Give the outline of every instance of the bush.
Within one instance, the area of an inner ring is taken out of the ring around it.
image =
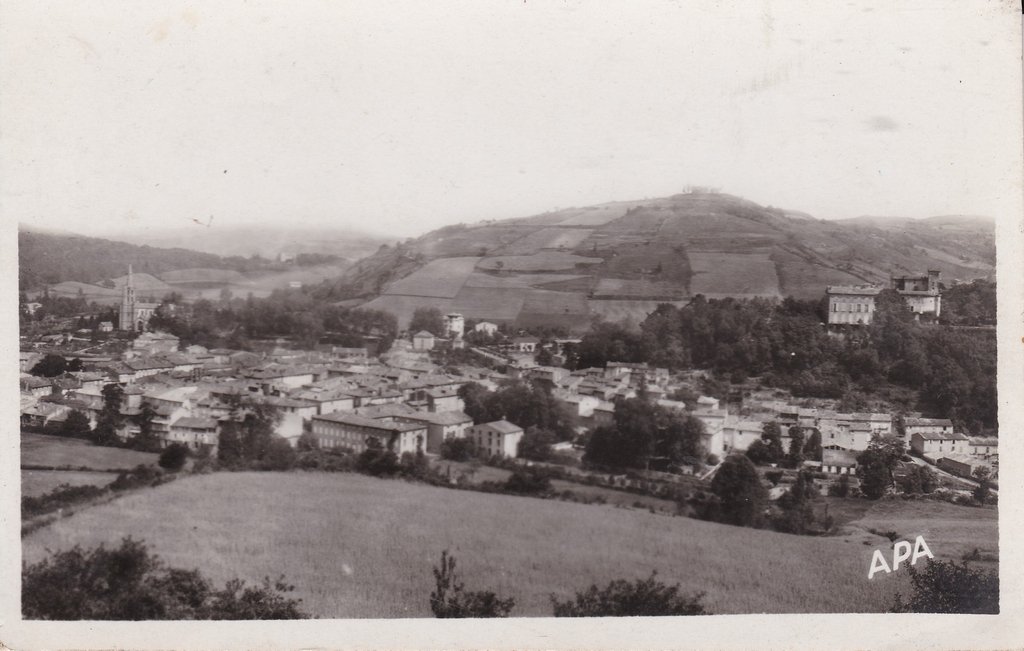
[[[433,569],[436,587],[430,596],[431,609],[436,618],[484,618],[507,617],[516,603],[513,598],[501,599],[495,593],[488,591],[465,591],[463,583],[459,582],[455,574],[456,562],[454,556],[449,555],[448,550],[443,550],[441,558],[441,566]]]
[[[475,448],[473,444],[469,439],[463,438],[450,438],[443,441],[440,447],[440,454],[442,459],[462,462],[467,461],[475,456]]]
[[[656,580],[656,571],[649,578],[631,583],[624,580],[613,581],[603,588],[593,585],[585,591],[576,593],[575,599],[560,603],[552,594],[551,599],[555,617],[657,616],[709,615],[702,603],[703,593],[688,596],[679,594],[680,585],[669,586]]]
[[[48,493],[37,497],[26,496],[22,498],[21,507],[22,518],[26,519],[54,511],[97,498],[107,493],[105,488],[90,485],[78,486],[73,486],[66,484],[62,484]]]
[[[22,567],[22,614],[25,619],[68,620],[257,619],[293,619],[305,617],[298,609],[300,601],[286,597],[293,588],[280,580],[273,584],[266,578],[262,587],[248,587],[240,580],[229,581],[223,590],[215,591],[198,571],[165,567],[156,555],[151,554],[143,542],[125,538],[119,548],[109,550],[102,546],[85,552],[80,546],[56,554],[36,564]]]
[[[773,486],[777,486],[781,480],[783,476],[783,472],[780,470],[772,470],[764,472],[764,475],[767,480],[771,482]]]
[[[263,456],[259,462],[259,469],[269,471],[283,471],[292,469],[295,465],[297,460],[297,454],[295,450],[287,440],[281,437],[274,437],[268,444]]]
[[[973,569],[965,563],[957,564],[952,561],[936,561],[928,559],[923,570],[912,567],[908,567],[913,591],[907,602],[898,593],[890,612],[909,613],[999,614],[999,579],[997,573]]]
[[[109,485],[109,488],[115,491],[129,490],[149,486],[156,486],[162,483],[165,479],[163,473],[155,468],[141,464],[132,470],[119,473],[118,477]]]
[[[356,462],[356,470],[363,473],[378,477],[389,476],[397,474],[401,469],[396,455],[392,452],[388,450],[370,448],[366,450],[359,455]]]
[[[840,476],[838,482],[829,485],[828,492],[830,496],[845,498],[849,496],[850,492],[849,476],[845,474]]]
[[[534,467],[520,467],[513,471],[512,475],[506,480],[505,489],[513,493],[528,494],[538,494],[545,493],[551,490],[551,481],[548,473],[542,469]]]
[[[172,443],[162,451],[158,460],[158,465],[166,470],[173,472],[180,471],[184,466],[190,454],[188,448],[184,445],[180,443]]]

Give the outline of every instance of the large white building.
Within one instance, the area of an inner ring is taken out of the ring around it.
[[[826,292],[828,299],[828,315],[827,324],[832,325],[870,325],[875,311],[875,298],[882,289],[871,285],[858,285],[856,286],[828,286]]]

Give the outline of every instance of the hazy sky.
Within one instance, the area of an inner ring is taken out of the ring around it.
[[[1008,193],[1019,193],[1020,15],[1012,2],[677,2],[560,2],[535,0],[452,2],[60,2],[5,0],[0,6],[2,163],[0,206],[4,219],[86,233],[191,225],[193,219],[231,225],[261,220],[286,224],[337,224],[405,236],[452,222],[531,215],[558,207],[670,195],[691,184],[714,186],[753,200],[829,218],[887,214],[913,216],[958,213],[1000,215]]]

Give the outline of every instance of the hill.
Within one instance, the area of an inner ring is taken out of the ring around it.
[[[177,248],[164,249],[84,236],[47,233],[19,228],[19,288],[24,289],[35,289],[45,284],[54,284],[69,281],[92,284],[124,275],[130,263],[136,273],[156,276],[163,272],[197,267],[229,268],[230,264],[218,255]]]
[[[571,329],[584,329],[594,314],[611,314],[641,320],[657,302],[682,302],[699,293],[711,297],[777,297],[818,298],[829,284],[885,283],[890,276],[938,268],[946,281],[992,276],[995,262],[994,223],[980,218],[947,217],[919,220],[864,218],[842,221],[819,220],[800,212],[764,207],[733,195],[689,192],[660,199],[612,203],[562,210],[526,218],[445,227],[399,245],[381,247],[375,254],[354,264],[334,286],[333,298],[365,297],[368,307],[393,311],[404,326],[416,306],[427,305],[477,318],[524,325],[559,324]]]
[[[395,238],[384,237],[346,228],[327,228],[308,226],[298,223],[286,227],[258,224],[241,227],[221,226],[214,223],[209,227],[188,227],[176,229],[150,230],[119,235],[120,239],[137,244],[159,247],[177,247],[224,256],[236,256],[249,257],[255,254],[274,260],[281,254],[293,256],[301,254],[332,254],[347,260],[359,259],[373,253],[381,244],[394,242]]]
[[[595,582],[646,577],[654,569],[664,582],[679,582],[686,592],[706,591],[706,604],[713,613],[884,612],[897,590],[906,590],[905,573],[865,579],[874,548],[890,549],[890,542],[851,521],[842,537],[802,537],[654,514],[641,510],[465,492],[350,474],[294,473],[219,473],[189,477],[85,509],[23,537],[23,558],[31,564],[52,550],[117,543],[122,536],[145,539],[169,565],[197,569],[218,583],[235,576],[252,581],[284,573],[314,617],[430,617],[428,597],[433,585],[431,570],[446,547],[456,555],[467,589],[492,589],[517,600],[514,616],[550,615],[549,594],[565,598]],[[870,505],[860,518],[883,531],[895,530],[905,537],[923,533],[938,559],[952,559],[973,548],[997,549],[995,511],[942,504],[902,502]]]

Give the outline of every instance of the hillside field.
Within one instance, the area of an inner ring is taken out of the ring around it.
[[[705,603],[713,613],[876,612],[885,611],[897,590],[906,590],[906,573],[866,578],[873,549],[891,549],[888,540],[859,530],[855,522],[843,537],[811,538],[740,528],[628,509],[459,491],[350,474],[290,473],[219,473],[189,477],[85,509],[23,538],[24,560],[38,562],[49,550],[117,543],[123,535],[146,540],[169,565],[201,570],[217,583],[236,576],[251,581],[284,575],[314,617],[429,617],[429,594],[433,586],[432,570],[444,548],[453,551],[467,589],[490,589],[516,599],[515,616],[543,616],[551,614],[549,594],[567,597],[593,583],[646,577],[655,569],[663,581],[680,583],[686,592],[706,591]],[[995,512],[943,505],[944,517],[931,524],[979,540],[995,545]],[[912,536],[910,528],[894,524],[901,503],[875,516],[877,527]],[[939,543],[931,548],[938,558],[954,558]]]
[[[96,446],[85,440],[22,432],[21,437],[21,467],[68,468],[78,470],[84,469],[97,471],[128,470],[141,464],[150,465],[156,464],[159,454],[117,448]]]

